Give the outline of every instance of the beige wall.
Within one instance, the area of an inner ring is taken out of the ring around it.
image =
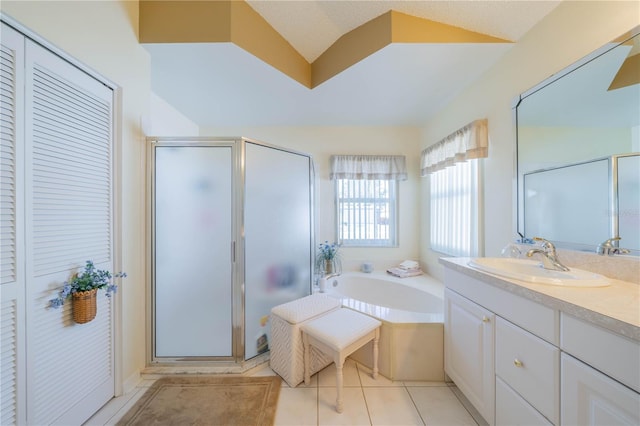
[[[119,203],[122,211],[120,229],[116,231],[116,240],[120,242],[122,249],[120,267],[129,274],[117,294],[122,300],[122,350],[117,352],[122,355],[122,373],[120,377],[126,387],[135,384],[140,370],[145,365],[145,215],[145,172],[144,139],[141,128],[141,117],[147,113],[150,93],[150,57],[137,41],[138,1],[72,1],[66,2],[8,1],[4,0],[0,3],[2,12],[38,35],[116,84],[121,88],[120,118],[122,123],[116,134],[121,150],[121,161],[118,166],[121,174]]]
[[[466,124],[478,118],[488,118],[490,143],[489,158],[485,160],[484,175],[484,212],[485,256],[498,256],[503,246],[512,239],[515,231],[515,205],[514,188],[515,166],[515,129],[511,103],[518,95],[640,23],[640,3],[636,1],[602,1],[566,1],[561,4],[523,37],[502,59],[470,87],[465,90],[435,116],[425,123],[421,144],[422,148],[431,145]],[[442,278],[442,268],[438,263],[439,253],[429,250],[429,234],[428,223],[425,219],[420,239],[421,260],[432,275]],[[424,179],[421,191],[423,220],[429,210],[428,195],[428,179]]]
[[[142,118],[142,125],[144,134],[151,137],[154,136],[175,135],[186,136],[199,136],[199,126],[153,92],[151,92],[149,106],[149,115]]]
[[[419,259],[419,233],[420,221],[418,196],[420,181],[418,175],[420,129],[410,127],[239,127],[237,128],[201,128],[201,136],[244,136],[264,142],[307,153],[313,156],[316,169],[316,238],[318,242],[335,240],[334,186],[329,179],[329,157],[333,154],[381,154],[406,155],[409,180],[400,182],[399,201],[399,248],[342,248],[343,268],[348,269],[358,268],[362,261],[372,261],[378,270],[393,265],[404,259]]]

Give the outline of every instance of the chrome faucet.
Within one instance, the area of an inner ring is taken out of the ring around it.
[[[622,238],[618,236],[618,237],[611,238],[602,243],[597,246],[596,253],[600,255],[604,255],[611,256],[617,254],[628,254],[629,250],[615,246],[613,242],[618,241]]]
[[[527,257],[532,257],[535,253],[541,254],[542,265],[546,269],[561,271],[569,271],[569,268],[562,264],[559,260],[557,255],[555,246],[549,241],[543,238],[538,237],[534,237],[533,240],[536,241],[541,242],[541,248],[530,249],[526,254]]]

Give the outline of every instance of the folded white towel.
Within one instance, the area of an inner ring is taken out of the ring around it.
[[[419,267],[419,263],[416,261],[408,260],[404,260],[406,261],[401,262],[399,266],[399,268],[407,270],[414,269],[418,269]]]
[[[424,273],[419,269],[415,269],[409,270],[398,268],[389,268],[391,269],[387,269],[387,273],[388,273],[397,277],[402,278],[411,277],[421,275]]]

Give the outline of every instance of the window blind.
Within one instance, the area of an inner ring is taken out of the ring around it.
[[[430,239],[432,250],[455,256],[479,256],[479,240],[478,179],[478,160],[469,160],[430,174],[430,228],[431,232]]]
[[[338,239],[343,245],[362,246],[391,246],[396,245],[397,199],[396,195],[397,187],[397,181],[391,180],[365,180],[337,179],[336,184],[338,235]]]

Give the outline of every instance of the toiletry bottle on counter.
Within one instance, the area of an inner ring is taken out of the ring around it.
[[[257,353],[260,354],[265,352],[269,350],[267,333],[266,326],[269,316],[265,315],[260,318],[260,325],[261,327],[256,337],[256,345]]]

